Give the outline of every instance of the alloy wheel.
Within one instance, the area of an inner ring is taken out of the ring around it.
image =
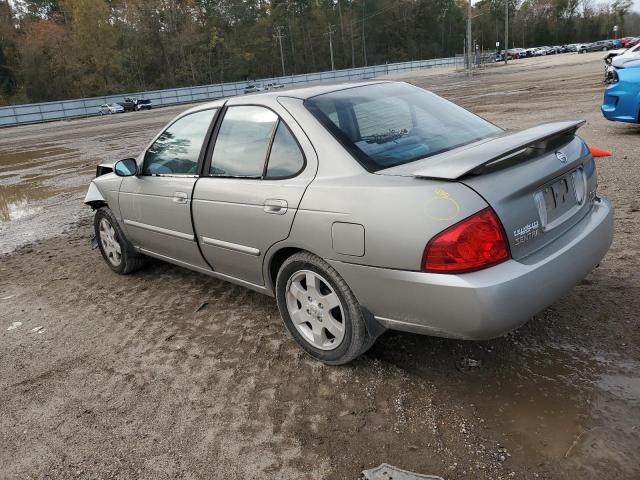
[[[287,282],[286,297],[287,309],[292,322],[296,329],[308,343],[319,350],[333,350],[340,345],[345,335],[345,318],[343,305],[339,297],[327,280],[317,273],[310,270],[301,270],[294,273]]]

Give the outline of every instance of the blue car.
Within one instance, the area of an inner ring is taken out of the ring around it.
[[[631,123],[640,123],[640,60],[626,63],[623,68],[619,68],[609,67],[607,74],[607,81],[608,85],[605,89],[603,103],[601,107],[602,112],[607,120]]]

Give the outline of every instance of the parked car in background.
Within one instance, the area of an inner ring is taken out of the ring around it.
[[[537,56],[535,57],[541,56],[545,56],[547,55],[547,51],[546,49],[542,47],[537,47],[539,48],[535,48],[534,51],[533,56]]]
[[[640,43],[630,48],[624,49],[618,49],[609,51],[604,58],[606,64],[612,64],[613,60],[619,57],[623,57],[625,59],[618,61],[623,63],[632,57],[640,55]],[[620,65],[620,63],[617,64]]]
[[[610,63],[613,67],[620,68],[625,68],[628,63],[640,60],[640,43],[628,49],[623,53],[619,55],[612,58]]]
[[[119,104],[111,103],[113,104],[104,104],[99,107],[98,108],[98,112],[100,115],[120,113],[124,112],[125,110],[123,106]]]
[[[622,56],[615,57],[613,61],[620,64],[618,67],[612,66],[607,67],[606,81],[608,85],[605,89],[601,110],[605,118],[611,121],[623,122],[636,124],[640,122],[640,56],[634,56],[632,54],[627,62],[618,62]]]
[[[622,47],[629,48],[634,46],[640,43],[640,37],[623,37],[625,38],[621,39]]]
[[[578,53],[583,54],[589,52],[600,50],[600,48],[594,43],[582,43],[584,44],[579,44],[577,47],[577,51]]]
[[[268,91],[281,89],[285,87],[284,86],[283,84],[273,83],[267,83],[265,86],[264,90]]]
[[[151,110],[153,106],[153,104],[151,100],[145,99],[138,99],[136,105],[135,103],[135,107],[136,111],[147,110]]]
[[[589,51],[606,51],[611,50],[615,48],[615,43],[611,40],[602,40],[600,41],[594,42],[591,46]]]
[[[615,49],[607,51],[607,53],[604,58],[605,62],[605,63],[609,64],[611,63],[611,59],[626,52],[629,49],[625,48],[617,48],[619,49]]]
[[[151,100],[146,100],[135,97],[126,97],[123,102],[119,104],[124,107],[125,111],[138,111],[144,109],[152,109],[152,104]]]
[[[244,89],[244,94],[256,93],[259,92],[263,91],[263,88],[260,87],[254,84],[249,84],[251,85],[247,85]]]
[[[94,229],[99,249],[108,267],[122,275],[141,267],[145,254],[276,297],[280,314],[293,339],[313,358],[333,365],[349,362],[368,349],[386,328],[468,340],[492,338],[517,328],[568,291],[596,267],[611,245],[614,216],[609,202],[597,194],[596,166],[588,146],[575,132],[585,121],[553,122],[515,132],[505,130],[428,91],[401,82],[366,82],[321,86],[244,96],[202,104],[181,114],[157,135],[136,159],[121,160],[92,182],[84,202],[95,208]]]
[[[514,50],[517,52],[518,56],[517,58],[527,58],[527,50],[523,48],[515,48]]]

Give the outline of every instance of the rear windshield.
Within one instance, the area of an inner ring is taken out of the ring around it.
[[[503,132],[500,128],[434,94],[405,83],[383,83],[352,88],[315,96],[303,102],[307,109],[370,171],[376,171],[431,156]]]

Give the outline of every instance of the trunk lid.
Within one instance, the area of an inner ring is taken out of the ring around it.
[[[378,174],[410,176],[460,182],[478,193],[494,209],[505,229],[513,258],[519,260],[547,245],[575,225],[588,211],[597,187],[594,162],[585,143],[574,134],[584,121],[556,122],[480,141],[433,157],[377,172]]]

